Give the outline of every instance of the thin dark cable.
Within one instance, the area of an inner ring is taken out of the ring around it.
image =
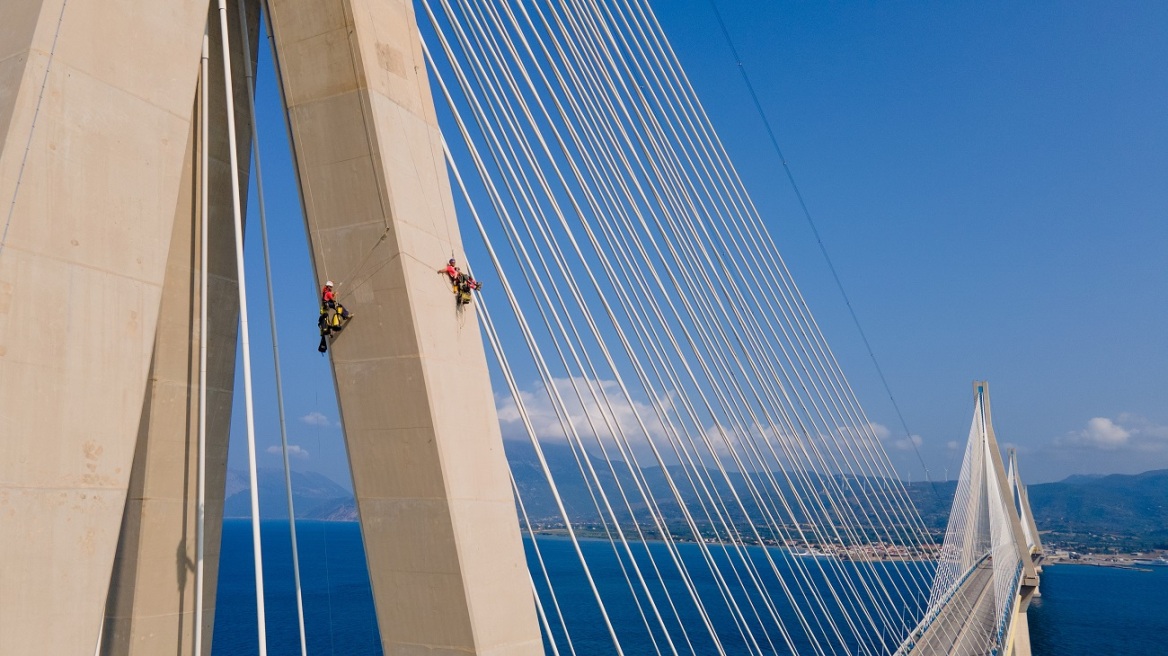
[[[335,640],[333,620],[333,607],[331,577],[329,564],[328,541],[328,535],[329,527],[328,523],[323,523],[322,533],[323,543],[323,559],[325,570],[326,583],[325,588],[328,608],[329,646],[329,653],[335,656]],[[317,423],[315,432],[317,452],[322,454],[321,439],[321,427]],[[315,408],[319,408],[319,390],[315,390]]]
[[[45,91],[49,79],[59,37],[68,0],[65,0],[62,4],[49,53],[46,63],[45,70],[34,110],[28,138],[18,171],[11,201],[8,210],[3,230],[0,234],[0,254],[2,254],[6,243],[9,230],[14,214],[15,206],[35,134],[38,119],[40,114]]]
[[[356,278],[371,256],[378,246],[386,240],[391,229],[388,225],[385,230],[379,238],[358,262],[355,268],[345,277],[339,278],[337,297],[338,295],[338,300],[342,295],[339,289],[346,281],[352,278]]]
[[[828,252],[777,139],[776,135],[766,114],[743,62],[714,0],[708,0],[726,42],[730,49],[757,111],[763,123],[809,226],[853,321],[861,337],[863,342],[908,439],[924,471],[926,480],[932,483],[927,467],[900,408],[893,395],[882,368],[877,359],[866,334],[851,303],[832,260]]]

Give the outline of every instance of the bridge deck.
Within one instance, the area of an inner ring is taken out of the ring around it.
[[[993,633],[996,617],[993,587],[993,575],[992,564],[987,560],[976,566],[975,571],[970,575],[911,650],[911,655],[932,656],[936,655],[969,656],[989,654],[988,637]]]

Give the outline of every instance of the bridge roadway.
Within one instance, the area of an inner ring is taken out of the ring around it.
[[[987,559],[980,562],[909,652],[914,656],[933,656],[937,655],[960,656],[982,656],[989,653],[988,636],[993,635],[996,618],[996,610],[993,587],[993,568],[991,560]]]

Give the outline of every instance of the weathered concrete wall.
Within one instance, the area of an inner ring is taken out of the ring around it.
[[[474,307],[457,316],[450,288],[435,272],[461,245],[412,5],[407,0],[272,0],[272,14],[318,282],[333,278],[343,301],[357,316],[332,346],[331,355],[385,654],[535,654],[543,651]]]
[[[193,1],[141,2],[126,0],[69,3],[62,15],[62,0],[3,0],[0,13],[0,222],[7,221],[10,204],[16,202],[0,252],[0,430],[5,451],[0,464],[0,636],[5,654],[88,654],[96,647],[143,404],[192,110],[207,4]]]
[[[194,653],[197,496],[201,211],[199,164],[201,153],[196,121],[189,136],[170,249],[154,352],[107,604],[101,655],[137,654],[144,656]],[[209,655],[211,647],[237,340],[238,296],[224,81],[217,3],[211,3],[208,90],[209,146],[209,306],[207,469],[204,575],[203,653]],[[246,194],[251,133],[237,3],[231,0],[227,12],[233,50],[233,81],[239,143],[240,187]],[[253,61],[259,3],[248,2]]]

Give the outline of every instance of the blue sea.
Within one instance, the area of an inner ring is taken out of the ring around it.
[[[1042,576],[1042,596],[1030,606],[1030,627],[1034,656],[1117,655],[1168,655],[1168,567],[1159,567],[1147,572],[1074,565],[1046,566]],[[298,521],[297,525],[309,655],[374,656],[382,653],[358,525],[354,523]],[[213,647],[214,656],[252,655],[258,652],[253,560],[250,522],[230,519],[224,523]],[[300,654],[288,522],[263,522],[266,614],[269,655],[278,656]],[[571,573],[578,566],[570,541],[543,537],[538,541],[549,570],[570,575],[554,578],[561,605],[576,621],[569,627],[578,654],[612,653],[612,646],[584,578]],[[608,542],[585,541],[584,550],[600,587],[625,585]],[[615,623],[642,622],[634,604],[624,602],[629,607],[608,609]],[[622,641],[626,654],[655,653],[642,624],[642,642]],[[684,557],[700,558],[697,545],[682,545]],[[725,644],[728,653],[746,653],[743,645]],[[699,653],[707,651],[692,632]],[[891,569],[886,574],[892,581],[899,573]],[[713,623],[732,620],[712,615]],[[526,543],[529,558],[534,558],[530,542]],[[787,653],[780,645],[775,653]]]

